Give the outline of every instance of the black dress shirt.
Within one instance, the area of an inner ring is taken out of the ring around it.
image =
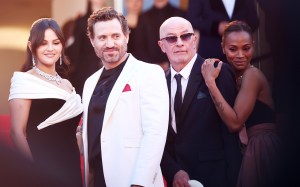
[[[114,85],[122,71],[123,68],[128,58],[118,66],[112,69],[107,70],[104,68],[102,73],[95,88],[89,104],[88,113],[88,144],[89,160],[89,164],[90,168],[94,170],[95,172],[94,182],[95,186],[103,186],[104,180],[101,151],[101,144],[100,137],[102,129],[105,110],[107,100]]]

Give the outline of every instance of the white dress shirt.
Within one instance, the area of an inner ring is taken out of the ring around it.
[[[176,80],[174,76],[179,73],[180,74],[182,75],[181,81],[182,89],[182,98],[184,101],[184,97],[186,90],[190,74],[193,66],[197,57],[197,54],[195,54],[195,55],[187,65],[179,72],[176,72],[171,66],[171,111],[172,119],[171,124],[175,132],[177,133],[175,115],[174,106],[174,102],[175,94],[177,89],[177,85]]]
[[[233,13],[235,2],[235,0],[222,0],[223,3],[229,17],[231,19]]]

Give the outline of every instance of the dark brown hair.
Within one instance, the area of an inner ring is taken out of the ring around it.
[[[233,32],[239,32],[244,31],[246,32],[253,38],[252,34],[253,32],[250,26],[245,22],[238,20],[234,20],[236,21],[233,21],[229,23],[225,26],[225,29],[222,37],[222,41],[224,42],[224,38],[229,34]]]
[[[104,7],[99,10],[92,13],[88,20],[87,33],[88,37],[90,38],[94,38],[95,34],[93,29],[95,24],[98,22],[110,21],[111,20],[116,19],[120,22],[123,34],[125,35],[129,34],[129,30],[126,18],[121,14],[120,14],[112,8],[110,7]]]
[[[29,70],[33,67],[32,60],[33,57],[36,56],[36,52],[38,47],[41,46],[44,39],[45,32],[48,28],[49,29],[53,30],[62,44],[63,47],[61,57],[63,62],[62,65],[59,65],[60,61],[59,59],[56,63],[56,70],[60,76],[64,78],[68,78],[69,71],[69,67],[70,63],[66,55],[64,54],[65,40],[63,33],[60,27],[56,21],[54,19],[50,18],[42,18],[37,20],[33,23],[30,31],[30,35],[28,41],[32,42],[31,43],[31,50],[27,45],[26,58],[26,59],[22,67],[21,71],[25,72]]]

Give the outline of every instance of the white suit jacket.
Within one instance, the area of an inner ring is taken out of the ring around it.
[[[108,98],[104,116],[101,136],[99,142],[101,141],[101,146],[104,175],[107,187],[130,187],[131,184],[135,184],[150,187],[164,187],[160,164],[166,140],[169,116],[169,102],[168,91],[164,72],[160,66],[143,62],[136,59],[130,54],[128,59],[111,92]],[[101,69],[88,78],[85,83],[82,99],[84,107],[83,118],[83,142],[85,169],[85,184],[88,185],[89,170],[88,161],[87,125],[88,107],[91,97],[103,69]],[[130,89],[130,91],[123,91],[125,87]]]

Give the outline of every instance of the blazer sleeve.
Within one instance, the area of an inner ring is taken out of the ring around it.
[[[167,133],[168,124],[169,108],[169,104],[168,91],[165,76],[163,70],[158,65],[148,64],[147,63],[147,67],[140,71],[140,75],[136,77],[140,87],[140,97],[137,99],[140,99],[140,109],[141,121],[143,136],[139,152],[137,159],[131,184],[138,184],[144,186],[149,186],[155,179],[159,170],[160,172],[160,164],[165,144]]]
[[[174,135],[172,134],[174,133],[171,126],[169,124],[168,134],[165,148],[161,163],[162,172],[164,177],[167,181],[168,182],[166,183],[171,185],[175,174],[180,170],[182,169],[180,165],[176,162],[173,156],[174,155],[176,155],[172,152],[174,151],[172,148],[174,143],[173,140]]]

